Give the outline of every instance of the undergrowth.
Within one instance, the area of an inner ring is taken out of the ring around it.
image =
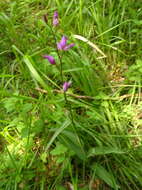
[[[142,59],[141,55],[142,47],[141,37],[142,15],[141,1],[127,0],[96,0],[92,1],[78,0],[11,0],[0,1],[0,80],[0,163],[0,190],[40,190],[96,190],[109,189],[138,190],[142,189],[142,150],[141,146],[142,140],[142,120],[142,94],[141,90],[142,74]],[[68,38],[66,46],[58,48],[64,35]],[[57,23],[52,22],[56,10],[58,14]],[[74,44],[69,49],[68,44]],[[49,59],[49,54],[54,60]]]

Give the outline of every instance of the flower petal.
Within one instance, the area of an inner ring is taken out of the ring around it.
[[[64,50],[65,46],[66,48],[67,40],[67,39],[64,35],[59,43],[57,43],[57,48],[60,50]]]
[[[62,46],[61,46],[60,42],[56,44],[58,45],[57,46],[58,50],[63,50]]]
[[[64,82],[63,87],[63,91],[66,92],[71,85],[71,82]]]
[[[53,16],[54,18],[58,18],[58,13],[59,12],[55,11]]]
[[[54,60],[53,56],[48,55],[44,55],[43,57],[48,60],[51,64],[56,64],[55,62],[55,58]]]
[[[70,44],[64,47],[64,50],[67,50],[76,45],[73,43],[71,44]]]

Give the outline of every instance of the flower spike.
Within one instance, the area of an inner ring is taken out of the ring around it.
[[[64,82],[63,87],[63,91],[66,92],[71,85],[71,82]]]
[[[53,65],[56,64],[55,59],[54,60],[53,56],[48,55],[44,55],[43,58],[47,59],[50,63],[51,64]]]
[[[58,13],[59,12],[55,11],[53,17],[53,26],[57,26],[59,23],[59,18]]]

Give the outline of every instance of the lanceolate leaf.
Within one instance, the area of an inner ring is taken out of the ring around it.
[[[64,132],[62,131],[72,123],[68,120],[66,120],[60,128],[58,128],[48,143],[45,149],[45,151],[47,151],[51,145],[61,132]]]
[[[98,155],[114,154],[124,154],[125,152],[117,148],[111,147],[101,146],[97,146],[99,147],[91,148],[88,153],[88,157],[90,157]]]
[[[108,172],[104,167],[99,164],[95,164],[93,168],[94,172],[95,176],[96,175],[111,187],[116,190],[120,189],[119,188],[119,187],[116,182],[113,175],[111,174],[113,173]]]
[[[78,136],[78,135],[68,131],[63,131],[62,135],[60,137],[63,142],[71,151],[75,152],[78,157],[82,160],[85,160],[86,158],[86,156],[83,145],[81,142],[81,141]]]
[[[34,69],[33,62],[30,56],[24,56],[24,61],[30,72],[34,80],[35,79],[43,88],[48,90],[49,93],[50,91],[50,90],[48,86],[41,77],[35,68]]]

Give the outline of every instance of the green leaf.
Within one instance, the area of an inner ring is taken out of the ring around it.
[[[47,161],[47,153],[45,152],[41,154],[40,157],[40,158],[43,162],[44,163],[48,162]]]
[[[24,138],[28,137],[29,133],[29,129],[26,127],[24,127],[21,131],[21,137]]]
[[[59,157],[56,161],[56,163],[60,164],[61,163],[66,159],[64,156]]]
[[[57,156],[55,155],[60,155],[65,153],[65,151],[66,153],[68,149],[63,145],[61,144],[57,144],[57,146],[50,152],[51,154]]]
[[[7,112],[11,112],[15,110],[16,106],[17,101],[18,103],[18,99],[13,97],[12,98],[8,98],[5,100],[4,101],[4,107],[6,108]]]
[[[31,73],[32,77],[38,82],[39,82],[39,83],[43,88],[48,90],[49,93],[50,91],[50,89],[44,81],[40,76],[36,69],[34,68],[33,63],[33,62],[30,56],[24,56],[24,59],[23,59],[28,68]]]
[[[117,148],[113,147],[97,146],[99,147],[91,148],[88,153],[88,157],[94,156],[97,155],[114,154],[124,154],[125,152]]]
[[[66,190],[66,188],[60,185],[56,185],[56,189],[59,190]]]
[[[33,126],[31,130],[32,132],[37,134],[41,132],[42,132],[44,125],[44,124],[43,120],[40,119],[35,121]]]
[[[25,114],[26,113],[29,112],[32,108],[32,104],[31,103],[27,103],[23,105],[22,110]]]
[[[63,131],[62,135],[60,135],[60,137],[62,141],[70,150],[70,151],[74,151],[78,157],[82,160],[85,160],[86,158],[86,153],[85,153],[83,145],[80,140],[78,136],[78,135],[68,131]]]
[[[111,187],[115,189],[116,190],[119,188],[119,187],[116,182],[112,174],[112,173],[109,172],[103,167],[99,164],[95,164],[93,168],[94,171],[97,176],[105,182]]]
[[[66,120],[62,125],[60,128],[58,128],[48,143],[45,149],[45,151],[47,151],[51,145],[61,132],[63,132],[64,129],[68,127],[71,123],[69,120]]]

